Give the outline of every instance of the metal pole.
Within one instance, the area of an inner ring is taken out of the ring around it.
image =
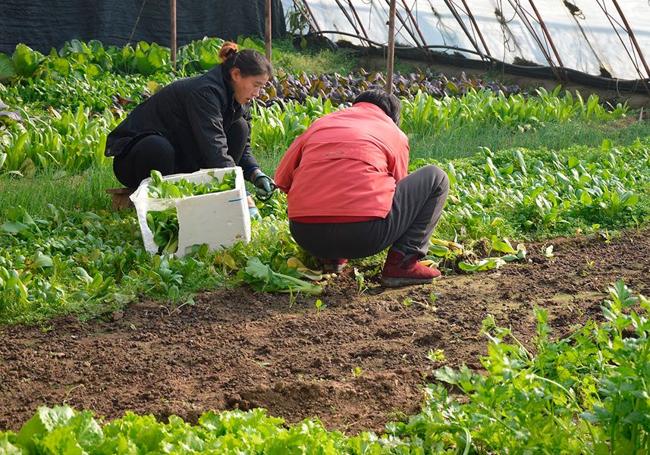
[[[272,48],[272,0],[265,0],[265,38],[266,58],[271,62]]]
[[[525,12],[523,11],[519,2],[513,3],[513,0],[508,0],[511,6],[516,13],[520,18],[522,22],[538,45],[541,51],[548,63],[552,71],[555,75],[558,80],[561,81],[563,80],[562,74],[559,71],[554,64],[551,57],[548,52],[541,40],[537,35],[532,25],[526,16]]]
[[[396,0],[390,0],[389,15],[388,44],[387,67],[387,74],[386,91],[390,94],[392,94],[393,90],[394,55],[395,45],[395,22]]]
[[[546,37],[560,66],[562,76],[565,76],[564,66],[559,53],[544,22],[540,14],[533,1],[534,0],[528,0],[531,5]]]
[[[427,44],[422,32],[418,26],[417,22],[412,13],[406,2],[406,0],[402,0],[402,3],[406,12],[414,26],[414,27],[418,34],[421,40],[423,46],[426,46]]]
[[[306,0],[302,0],[302,3],[307,11],[307,12],[311,18],[311,20],[314,26],[316,31],[319,32],[321,31],[320,27],[316,20],[314,15]]]
[[[362,22],[359,17],[357,12],[353,5],[351,0],[347,0],[349,5],[360,28],[365,38],[368,39],[369,37],[364,27]]]
[[[642,52],[635,35],[627,20],[627,19],[619,5],[617,0],[612,0],[625,26],[627,32],[632,42],[647,73],[650,79],[650,68],[647,63]]]
[[[170,16],[171,40],[171,59],[172,67],[175,71],[176,68],[177,52],[177,15],[176,0],[171,0]]]
[[[335,0],[335,1],[354,30],[357,35],[360,35],[360,32],[356,25],[355,21],[353,19],[346,10],[339,0]]]
[[[473,46],[479,54],[482,60],[487,60],[485,56],[467,28],[462,19],[458,13],[453,5],[449,0],[443,0],[452,14],[457,21],[468,38]]]
[[[426,45],[426,43],[419,44],[417,38],[399,12],[399,11],[396,10],[396,16],[402,25],[402,26],[407,32],[410,36],[413,41],[415,46],[417,47],[421,47]],[[386,3],[391,4],[392,0],[386,0]]]
[[[462,2],[466,9],[466,12],[479,37],[487,55],[491,58],[491,54],[482,33],[481,32],[475,19],[466,1],[467,0],[462,0]]]

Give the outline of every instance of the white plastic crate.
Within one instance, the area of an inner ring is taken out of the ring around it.
[[[223,175],[234,170],[236,174],[236,189],[221,192],[175,199],[158,199],[149,197],[148,190],[149,178],[143,180],[137,189],[130,197],[135,206],[145,248],[150,253],[156,253],[158,248],[153,239],[153,234],[147,225],[146,216],[149,211],[159,211],[176,206],[179,224],[179,236],[176,257],[182,257],[189,253],[192,246],[199,244],[207,244],[211,250],[229,246],[239,241],[249,242],[251,237],[251,224],[243,173],[240,167],[233,168],[205,169],[193,173],[169,175],[162,178],[168,181],[177,181],[183,179],[196,183],[208,182],[214,177],[222,179]]]

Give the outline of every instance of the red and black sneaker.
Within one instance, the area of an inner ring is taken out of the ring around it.
[[[438,269],[421,264],[418,259],[417,255],[406,256],[401,252],[391,249],[388,253],[382,272],[382,284],[386,287],[398,287],[412,285],[427,284],[431,283],[433,279],[440,277],[441,273]]]
[[[341,273],[349,261],[346,259],[325,259],[319,258],[318,260],[324,273]]]

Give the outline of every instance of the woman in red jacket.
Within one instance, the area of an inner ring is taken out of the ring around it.
[[[276,170],[275,181],[278,187],[288,195],[288,210],[291,231],[296,242],[322,262],[325,270],[339,271],[349,258],[368,257],[391,246],[382,273],[382,283],[389,287],[427,283],[439,276],[439,271],[418,262],[428,251],[429,239],[440,217],[449,189],[448,178],[442,170],[430,164],[408,175],[409,152],[408,137],[398,128],[400,108],[399,99],[380,90],[362,92],[355,100],[352,107],[327,115],[316,121],[292,143]]]

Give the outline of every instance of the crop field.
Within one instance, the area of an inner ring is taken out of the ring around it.
[[[401,126],[411,144],[410,171],[433,162],[446,172],[451,182],[450,195],[426,257],[444,272],[443,278],[431,285],[391,290],[380,287],[379,276],[385,253],[354,262],[340,275],[322,275],[313,259],[296,245],[289,232],[285,197],[277,193],[268,202],[256,201],[263,218],[253,221],[251,242],[212,252],[199,244],[186,258],[175,258],[174,216],[156,211],[149,221],[157,237],[159,255],[146,253],[134,210],[113,210],[106,189],[119,187],[104,149],[107,134],[140,102],[176,78],[198,75],[215,65],[220,39],[203,39],[179,49],[179,65],[173,72],[167,48],[145,43],[119,48],[73,41],[45,56],[21,44],[12,55],[0,54],[0,453],[320,453],[324,454],[525,453],[641,454],[650,452],[650,303],[644,296],[650,295],[650,123],[644,113],[590,94],[516,86],[505,81],[446,76],[430,68],[410,68],[394,78],[402,104]],[[384,84],[385,75],[356,66],[352,55],[298,52],[280,45],[273,53],[276,76],[253,107],[251,149],[270,176],[288,145],[318,117],[349,105],[360,91]],[[234,187],[230,176],[218,183],[169,185],[158,178],[151,189],[160,197],[228,190]],[[259,42],[246,38],[241,45],[259,49]],[[332,69],[310,73],[309,65]]]

